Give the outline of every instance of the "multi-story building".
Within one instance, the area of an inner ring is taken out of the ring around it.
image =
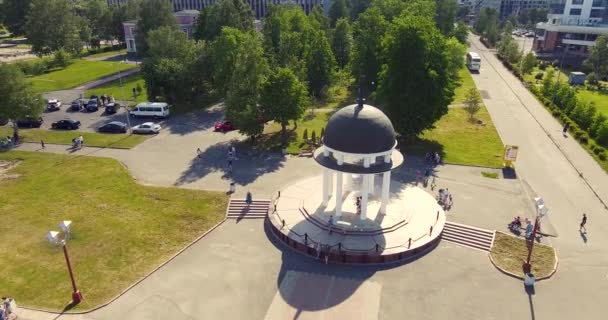
[[[574,64],[581,61],[588,55],[589,47],[593,46],[598,36],[608,34],[608,0],[567,0],[564,6],[562,13],[552,13],[548,14],[548,22],[537,23],[537,36],[534,41],[533,48],[540,57],[559,58],[565,57],[568,62]]]
[[[188,37],[188,38],[192,38],[195,25],[198,17],[201,11],[195,10],[182,10],[184,11],[175,12],[174,15],[176,19],[178,26]],[[127,46],[127,52],[133,54],[137,53],[137,48],[135,39],[136,31],[137,21],[133,20],[134,21],[127,21],[123,23],[123,27],[125,36],[125,42]]]
[[[329,0],[243,0],[248,3],[254,12],[257,20],[265,16],[268,11],[268,6],[271,4],[278,4],[295,3],[299,5],[308,13],[316,5],[326,6],[329,7]],[[186,10],[202,10],[206,7],[215,4],[218,0],[169,0],[173,6],[175,12]],[[116,4],[126,3],[129,0],[107,0],[109,5]]]

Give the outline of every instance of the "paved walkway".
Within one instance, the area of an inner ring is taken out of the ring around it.
[[[123,71],[93,81],[83,84],[72,89],[73,90],[88,90],[99,86],[118,79],[121,77],[126,77],[133,74],[137,73],[141,70],[138,66],[138,68],[131,69]]]

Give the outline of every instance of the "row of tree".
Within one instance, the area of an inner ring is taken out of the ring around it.
[[[122,22],[129,20],[136,19],[139,13],[140,4],[147,1],[137,0],[129,0],[125,5],[113,5],[109,6],[105,0],[4,0],[0,5],[0,10],[3,24],[15,35],[25,35],[32,46],[32,52],[41,55],[48,54],[60,50],[64,50],[71,53],[79,53],[84,46],[99,47],[101,41],[119,41],[124,38]]]
[[[226,116],[234,121],[241,132],[253,137],[261,134],[265,121],[275,121],[282,125],[284,135],[290,121],[298,120],[311,100],[323,97],[336,78],[336,72],[351,73],[367,94],[373,94],[392,120],[399,134],[405,137],[414,137],[423,130],[431,128],[434,122],[447,112],[458,79],[457,72],[462,67],[467,31],[466,26],[453,24],[456,7],[451,0],[375,0],[370,4],[364,1],[354,2],[336,1],[331,8],[329,17],[324,15],[320,7],[315,7],[308,16],[299,6],[286,5],[272,6],[264,19],[262,33],[253,32],[253,16],[248,6],[240,0],[222,0],[204,10],[198,20],[194,40],[190,41],[175,27],[174,20],[169,18],[170,7],[162,7],[163,0],[148,0],[154,4],[155,14],[153,18],[141,11],[138,27],[138,49],[145,57],[142,68],[149,96],[161,98],[173,103],[185,103],[212,92],[225,97]]]

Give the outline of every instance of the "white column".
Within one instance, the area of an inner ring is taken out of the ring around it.
[[[340,217],[342,213],[342,209],[343,187],[343,173],[341,172],[337,172],[336,187],[336,191],[335,198],[336,203],[335,214],[336,218]]]
[[[391,173],[392,172],[388,171],[383,173],[382,184],[381,206],[380,211],[382,213],[386,213],[386,208],[388,204],[389,200],[390,186],[390,179]]]
[[[367,218],[367,210],[368,198],[369,190],[368,192],[369,186],[369,175],[365,174],[364,176],[363,174],[363,180],[361,194],[362,199],[361,200],[361,208],[360,219],[363,220]]]
[[[323,171],[323,193],[322,204],[323,206],[327,206],[329,197],[330,185],[330,173],[329,169],[325,168]]]
[[[346,173],[345,190],[345,192],[348,192],[352,190],[352,186],[353,182],[352,175],[351,173]]]

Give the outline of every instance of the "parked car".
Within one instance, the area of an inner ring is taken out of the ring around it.
[[[69,119],[63,119],[65,120],[60,120],[56,122],[52,123],[51,127],[54,129],[73,130],[75,130],[79,128],[81,124],[80,121]]]
[[[216,122],[214,125],[214,127],[215,131],[226,132],[231,131],[236,129],[235,125],[229,120],[222,120],[224,121]]]
[[[144,134],[157,134],[161,130],[161,126],[152,122],[147,122],[133,127],[132,130],[133,133]]]
[[[98,110],[99,106],[98,101],[95,99],[90,99],[87,104],[86,106],[86,110],[89,112],[94,112]]]
[[[170,112],[170,107],[167,103],[159,102],[144,102],[139,104],[129,111],[130,116],[138,117],[136,116],[146,117],[165,118],[169,116]]]
[[[115,121],[105,124],[98,128],[98,132],[107,133],[126,133],[128,128],[126,124],[122,122]]]
[[[108,103],[105,108],[104,114],[115,114],[118,110],[120,107],[121,106],[117,103]]]
[[[49,99],[47,105],[47,110],[53,112],[51,111],[55,111],[60,110],[62,103],[57,99]]]
[[[17,120],[17,125],[18,127],[27,128],[38,128],[42,125],[43,121],[43,119],[39,117],[40,118],[36,118],[29,116],[22,119]]]

